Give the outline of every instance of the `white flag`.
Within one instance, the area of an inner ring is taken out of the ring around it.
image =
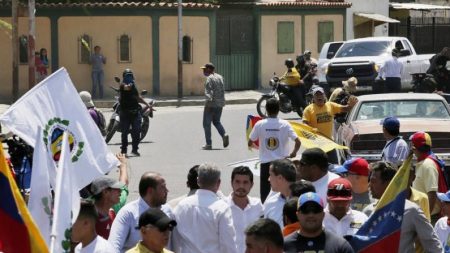
[[[25,94],[0,117],[0,122],[34,148],[37,143],[37,129],[41,126],[43,135],[42,139],[53,160],[57,163],[61,155],[61,141],[63,132],[68,130],[71,153],[71,160],[74,164],[73,168],[77,171],[75,181],[77,186],[80,190],[94,179],[108,172],[119,163],[114,154],[110,153],[100,132],[88,112],[71,81],[66,70],[61,68]],[[50,183],[54,187],[56,175],[50,172]]]
[[[50,244],[50,239],[51,225],[53,206],[53,201],[51,193],[49,177],[49,170],[56,174],[55,164],[50,160],[50,156],[45,147],[43,142],[41,129],[39,129],[33,155],[33,163],[30,188],[31,188],[28,204],[28,208],[48,247]]]
[[[71,150],[70,149],[69,142],[70,132],[64,131],[62,138],[61,156],[58,164],[55,194],[55,203],[53,221],[51,233],[51,253],[69,253],[71,244],[70,230],[78,215],[80,207],[80,197],[79,192],[73,179],[76,172],[73,167]]]

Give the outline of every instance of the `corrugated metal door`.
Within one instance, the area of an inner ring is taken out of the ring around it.
[[[252,89],[256,87],[256,83],[254,75],[255,67],[254,53],[256,46],[254,39],[253,28],[253,15],[240,14],[236,15],[219,14],[217,18],[217,47],[217,67],[216,71],[224,77],[227,90],[239,90]]]

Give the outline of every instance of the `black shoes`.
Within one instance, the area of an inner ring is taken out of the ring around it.
[[[134,150],[130,153],[133,154],[135,156],[139,157],[140,155],[140,153],[136,150]]]
[[[222,137],[223,141],[223,147],[225,148],[229,146],[229,136],[226,134]]]

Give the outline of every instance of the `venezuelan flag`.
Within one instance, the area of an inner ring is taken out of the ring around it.
[[[47,247],[27,208],[25,203],[8,167],[7,166],[2,145],[0,145],[0,228],[0,252],[9,253],[42,253],[48,252]]]
[[[377,253],[381,252],[386,253],[397,253],[399,248],[401,228],[406,197],[406,190],[408,187],[408,181],[412,157],[411,153],[391,181],[381,198],[376,206],[375,211],[357,232],[349,241],[355,251],[355,252],[372,253]]]
[[[246,134],[247,142],[248,142],[250,134],[254,126],[258,121],[262,119],[261,117],[257,116],[248,115],[247,119],[246,128]],[[259,141],[254,142],[254,144],[257,147],[259,147]]]

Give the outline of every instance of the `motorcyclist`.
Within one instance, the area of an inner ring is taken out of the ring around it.
[[[280,79],[280,81],[284,82],[289,90],[287,93],[292,101],[293,107],[299,110],[303,110],[306,105],[304,99],[305,93],[305,89],[304,84],[298,71],[294,66],[294,61],[290,58],[285,60],[285,66],[287,67],[287,71],[285,73]]]
[[[297,63],[297,65],[295,66],[297,70],[300,74],[305,84],[305,90],[310,90],[311,86],[318,83],[318,79],[316,75],[317,69],[317,63],[315,59],[311,58],[311,52],[310,50],[306,50],[302,55],[298,55],[296,59]]]
[[[142,118],[141,111],[141,107],[138,103],[144,103],[147,107],[151,107],[140,95],[136,87],[134,76],[132,70],[127,68],[123,72],[123,79],[119,89],[120,116],[121,136],[121,153],[127,154],[128,138],[128,134],[131,126],[132,148],[132,154],[136,156],[140,156],[140,153],[138,152],[140,139],[141,125]]]
[[[433,75],[432,81],[435,85],[437,91],[446,93],[450,92],[450,73],[446,66],[448,61],[450,61],[450,48],[444,47],[441,52],[433,56],[430,60],[430,66],[428,70],[427,69],[427,74]]]

